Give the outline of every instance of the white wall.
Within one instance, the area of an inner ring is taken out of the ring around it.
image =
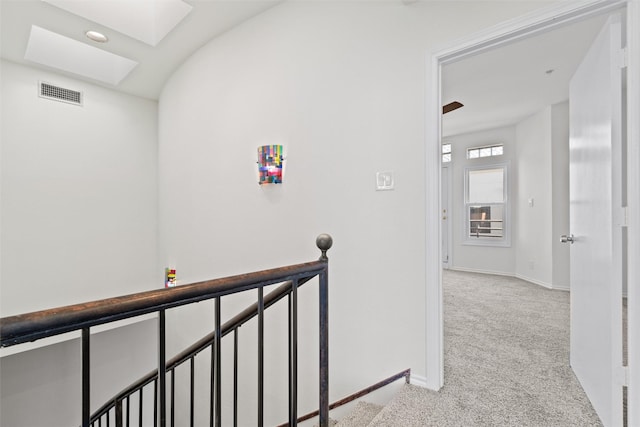
[[[568,102],[550,106],[519,123],[517,127],[519,185],[518,194],[518,238],[516,242],[516,276],[540,285],[555,289],[569,289],[569,245],[559,243],[559,235],[567,233],[569,226],[569,127]],[[533,198],[533,207],[528,203]]]
[[[561,243],[560,236],[569,232],[569,152],[569,102],[551,105],[552,122],[551,126],[552,138],[552,231],[551,235],[552,245],[552,261],[553,265],[552,284],[554,289],[570,289],[570,245]]]
[[[516,250],[516,276],[549,287],[552,282],[552,161],[551,106],[522,121],[516,127],[519,178],[518,183],[518,195],[516,202],[519,214],[516,223],[518,230],[517,237],[514,241],[514,246]]]
[[[409,366],[417,376],[425,374],[424,302],[425,294],[425,189],[424,112],[426,50],[542,4],[491,2],[423,2],[406,6],[400,2],[301,2],[282,4],[209,43],[183,65],[166,85],[160,100],[160,260],[176,266],[181,283],[317,258],[313,241],[318,232],[330,232],[336,242],[330,256],[331,399],[338,398]],[[281,143],[285,145],[287,169],[284,185],[259,188],[256,177],[256,147],[265,143]],[[173,353],[210,329],[211,310],[205,304],[174,314],[183,320],[170,339]],[[375,192],[375,171],[394,170],[397,189],[387,192]],[[315,408],[314,392],[301,396],[300,411]],[[301,359],[315,357],[312,346],[301,348]],[[282,422],[282,413],[268,415],[267,423]],[[313,378],[315,367],[302,370],[301,378]],[[232,313],[235,302],[227,304],[226,317]],[[266,407],[273,407],[277,398],[272,396]]]
[[[1,61],[2,108],[1,233],[0,313],[2,317],[37,310],[147,290],[162,285],[162,274],[157,264],[157,102],[125,95],[83,82],[8,62]],[[76,340],[1,358],[1,389],[0,424],[15,426],[79,425],[79,345]],[[95,405],[123,386],[121,376],[131,375],[128,380],[151,368],[138,360],[143,355],[135,350],[134,344],[148,345],[155,354],[155,334],[149,335],[154,320],[116,330],[110,350],[94,353],[97,379],[102,368],[116,364],[126,369],[116,375],[111,371],[94,384]],[[38,80],[84,92],[84,107],[38,98]],[[97,348],[111,335],[93,335]]]
[[[157,102],[122,94],[68,78],[3,61],[2,66],[2,259],[0,312],[5,316],[146,290],[162,285],[162,273],[157,271],[156,259],[157,161]],[[84,92],[84,107],[38,98],[37,84],[39,80]]]
[[[464,245],[465,235],[464,231],[465,211],[464,206],[465,168],[470,167],[503,163],[509,163],[508,180],[509,193],[508,197],[511,202],[511,212],[506,221],[511,224],[509,228],[512,243],[516,240],[518,235],[517,218],[518,176],[517,145],[515,127],[505,127],[490,130],[461,134],[447,137],[445,142],[452,142],[452,183],[451,187],[452,209],[452,269],[507,275],[514,275],[515,269],[516,250],[513,244],[508,247]],[[496,144],[504,143],[504,155],[493,157],[474,159],[466,159],[466,152],[467,148]]]

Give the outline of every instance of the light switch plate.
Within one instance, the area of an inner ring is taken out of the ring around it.
[[[376,190],[380,191],[389,190],[394,190],[394,175],[392,171],[386,171],[382,172],[376,172]]]

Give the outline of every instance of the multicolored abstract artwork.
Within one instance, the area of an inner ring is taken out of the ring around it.
[[[266,145],[258,147],[259,184],[278,184],[282,183],[283,175],[283,145]]]

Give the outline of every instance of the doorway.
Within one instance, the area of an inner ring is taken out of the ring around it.
[[[432,55],[428,79],[432,93],[439,94],[442,65],[483,52],[500,45],[584,19],[598,13],[607,13],[614,8],[626,5],[624,1],[603,3],[593,1],[577,6],[561,5],[502,27],[491,33],[486,33],[481,36],[471,38],[455,47]],[[427,286],[427,334],[427,346],[429,353],[427,359],[427,373],[430,386],[438,389],[443,383],[442,339],[441,266],[440,257],[436,257],[438,269],[427,267],[427,282],[438,284],[433,286]],[[427,131],[428,175],[441,171],[440,167],[430,167],[440,163],[440,156],[435,154],[440,148],[442,129],[438,126]],[[637,283],[638,272],[636,266],[629,266],[629,336],[632,337],[634,328],[638,326],[638,315],[633,311],[638,309],[638,301],[633,289]],[[628,133],[630,152],[627,166],[629,171],[637,170],[640,165],[640,160],[637,156],[638,132],[638,124],[630,124]],[[629,82],[630,94],[629,111],[630,117],[636,117],[640,108],[636,99],[632,97],[637,96],[638,76],[633,76]],[[434,100],[429,100],[428,111],[431,123],[438,123],[440,105],[450,101],[436,96]],[[640,13],[636,5],[629,4],[628,28],[632,35],[638,32],[637,27],[640,23]],[[432,232],[432,224],[440,224],[441,206],[427,205],[428,232]],[[632,190],[640,187],[638,175],[629,176],[630,206],[638,206],[637,193]],[[632,260],[638,253],[638,233],[629,236],[629,256]],[[428,176],[428,191],[432,194],[438,194],[441,176]],[[629,389],[630,401],[634,401],[631,396],[637,393],[635,385],[640,385],[640,375],[629,374]],[[637,45],[631,44],[628,51],[630,63],[637,63],[640,53]],[[443,249],[429,242],[427,254],[437,254]],[[634,353],[639,345],[629,341],[629,359],[634,361]],[[630,211],[628,224],[638,224],[638,214]],[[630,420],[640,416],[637,412],[640,408],[630,408],[629,414]],[[442,236],[442,230],[436,230],[438,235]]]

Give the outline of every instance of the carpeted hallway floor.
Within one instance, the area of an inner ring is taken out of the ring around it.
[[[569,365],[569,293],[560,291],[552,291],[524,281],[507,277],[445,271],[444,279],[445,365],[445,386],[437,393],[407,385],[369,425],[378,427],[457,426],[495,426],[542,427],[601,426],[600,422]]]

